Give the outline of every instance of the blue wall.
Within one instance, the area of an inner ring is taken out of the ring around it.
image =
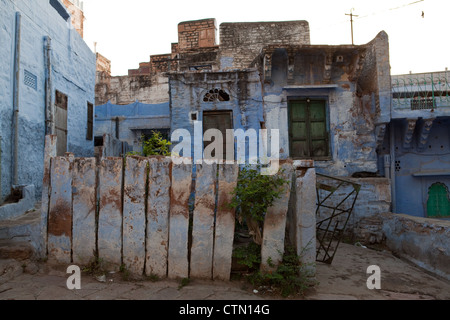
[[[119,140],[127,142],[132,147],[134,151],[140,151],[141,145],[139,140],[142,134],[145,130],[158,129],[170,129],[170,110],[169,103],[157,104],[145,104],[137,102],[130,105],[114,105],[109,103],[95,107],[95,136],[103,136],[103,134],[109,134],[116,138],[116,118],[119,122]]]
[[[13,92],[15,40],[14,42],[16,11],[21,13],[21,37],[19,95],[19,169],[18,184],[35,184],[37,191],[35,196],[40,197],[42,183],[45,129],[45,78],[44,37],[49,36],[52,40],[52,103],[55,98],[55,89],[68,96],[68,125],[67,150],[78,156],[93,156],[93,141],[86,140],[87,124],[87,102],[95,104],[95,81],[96,57],[70,23],[70,18],[66,21],[50,4],[48,0],[0,0],[0,116],[1,156],[2,174],[1,178],[3,199],[9,194],[12,182],[12,163],[11,132],[13,109]],[[36,78],[36,87],[32,88],[24,83],[24,76],[27,71]]]
[[[191,136],[191,156],[196,159],[194,147],[204,149],[196,141],[194,135],[194,122],[190,118],[190,113],[196,112],[198,121],[202,121],[204,111],[232,111],[233,119],[233,130],[242,129],[245,131],[249,129],[254,129],[258,133],[261,128],[261,122],[264,122],[261,85],[258,72],[254,71],[229,71],[231,72],[182,73],[170,75],[169,79],[170,83],[171,109],[171,132],[180,129],[184,129],[188,130]],[[224,101],[204,102],[203,100],[206,93],[210,90],[218,88],[226,91],[230,97],[230,101]],[[200,132],[195,132],[203,137],[203,128],[199,126]]]
[[[428,191],[432,184],[439,182],[444,183],[450,190],[450,117],[442,117],[435,120],[429,136],[428,143],[423,151],[417,150],[417,140],[419,132],[416,127],[410,149],[405,149],[403,146],[405,128],[406,124],[404,120],[393,120],[391,124],[394,130],[395,138],[395,156],[396,164],[395,181],[396,213],[402,213],[420,217],[427,217],[427,211]]]

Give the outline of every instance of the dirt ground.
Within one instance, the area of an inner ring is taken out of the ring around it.
[[[254,288],[243,280],[235,280],[228,282],[200,280],[192,280],[182,285],[178,280],[138,281],[126,281],[117,273],[107,275],[105,279],[97,279],[91,275],[82,274],[82,290],[69,290],[66,285],[68,274],[63,266],[56,267],[45,264],[0,260],[0,300],[167,300],[284,300],[281,296],[271,294],[260,288]],[[317,263],[316,279],[318,283],[314,288],[307,290],[305,296],[290,296],[285,300],[450,300],[450,281],[433,275],[393,255],[389,251],[374,250],[343,243],[339,247],[332,265]],[[367,268],[372,265],[379,266],[381,273],[381,289],[369,290],[366,285],[368,277]]]
[[[319,283],[314,290],[310,291],[306,298],[311,299],[327,300],[331,299],[358,300],[450,300],[450,281],[432,274],[402,259],[398,258],[388,251],[380,248],[376,250],[343,243],[339,247],[335,257],[331,265],[317,263],[317,279]],[[380,269],[381,289],[368,290],[367,285],[367,280],[373,273],[367,273],[367,268],[372,265],[377,265]]]

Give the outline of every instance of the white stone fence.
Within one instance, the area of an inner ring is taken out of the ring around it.
[[[164,278],[192,278],[230,280],[235,223],[235,211],[225,205],[231,201],[233,190],[238,182],[239,164],[210,165],[204,164],[196,166],[195,195],[193,214],[190,221],[190,197],[192,193],[192,165],[173,163],[171,157],[149,157],[103,158],[98,161],[94,158],[75,158],[70,153],[63,157],[56,157],[56,136],[47,136],[46,141],[42,204],[42,242],[40,246],[40,254],[57,263],[85,265],[99,258],[109,270],[118,270],[122,266],[134,275],[154,275]],[[261,252],[262,258],[261,270],[271,271],[281,261],[285,246],[285,239],[290,239],[306,262],[315,262],[315,173],[312,161],[306,161],[296,166],[289,160],[281,163],[284,178],[292,181],[292,188],[286,186],[282,195],[266,213]]]

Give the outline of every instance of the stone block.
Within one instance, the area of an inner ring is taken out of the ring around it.
[[[228,204],[231,203],[233,197],[231,193],[233,192],[237,184],[239,171],[239,167],[237,163],[233,164],[227,164],[219,165],[218,197],[217,208],[215,232],[213,270],[213,279],[222,280],[226,281],[230,279],[231,272],[232,258],[235,224],[235,210],[229,207]]]
[[[264,223],[263,234],[263,240],[261,248],[261,272],[268,272],[275,271],[277,267],[282,260],[284,251],[285,234],[288,208],[294,169],[292,161],[287,161],[281,165],[281,171],[279,174],[281,178],[288,181],[288,183],[283,185],[280,198],[276,199],[271,207],[267,211]],[[268,263],[270,259],[272,263]]]
[[[147,166],[148,162],[146,158],[131,156],[127,156],[126,161],[124,184],[123,215],[123,262],[126,269],[133,275],[142,275],[144,271],[145,259],[145,249],[146,215],[145,209],[146,203]]]
[[[72,163],[67,157],[56,157],[51,160],[50,182],[51,190],[48,221],[48,258],[50,261],[67,264],[71,263],[72,237]]]
[[[183,163],[179,164],[174,163],[172,167],[172,181],[170,211],[169,245],[168,268],[168,277],[173,279],[176,278],[187,278],[189,275],[188,248],[189,224],[189,199],[191,191],[192,179],[192,165]]]
[[[156,275],[160,277],[167,277],[167,265],[169,241],[169,218],[171,181],[170,172],[172,163],[170,158],[149,158],[149,180],[147,206],[147,231],[146,254],[146,275]]]
[[[98,256],[105,263],[105,268],[117,271],[122,263],[122,185],[123,179],[122,175],[123,163],[123,158],[105,158],[101,160],[99,175],[99,210],[98,233]]]
[[[314,264],[316,260],[316,175],[315,168],[308,168],[295,171],[295,192],[293,200],[293,224],[291,227],[294,237],[294,244],[297,254],[302,257],[302,262],[306,264]],[[311,266],[311,271],[314,272],[314,266]]]
[[[195,203],[193,217],[193,228],[190,267],[190,275],[197,278],[212,279],[213,246],[214,240],[214,220],[216,185],[216,180],[217,164],[197,164],[197,174],[195,188]]]
[[[96,158],[77,158],[74,160],[73,179],[73,240],[72,249],[73,263],[81,265],[85,265],[92,261],[96,253]]]

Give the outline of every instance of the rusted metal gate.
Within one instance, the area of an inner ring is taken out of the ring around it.
[[[343,237],[345,229],[348,223],[358,196],[361,186],[351,181],[325,175],[317,174],[317,182],[316,189],[317,195],[316,224],[317,247],[316,256],[316,261],[331,264],[333,260],[338,247]]]

